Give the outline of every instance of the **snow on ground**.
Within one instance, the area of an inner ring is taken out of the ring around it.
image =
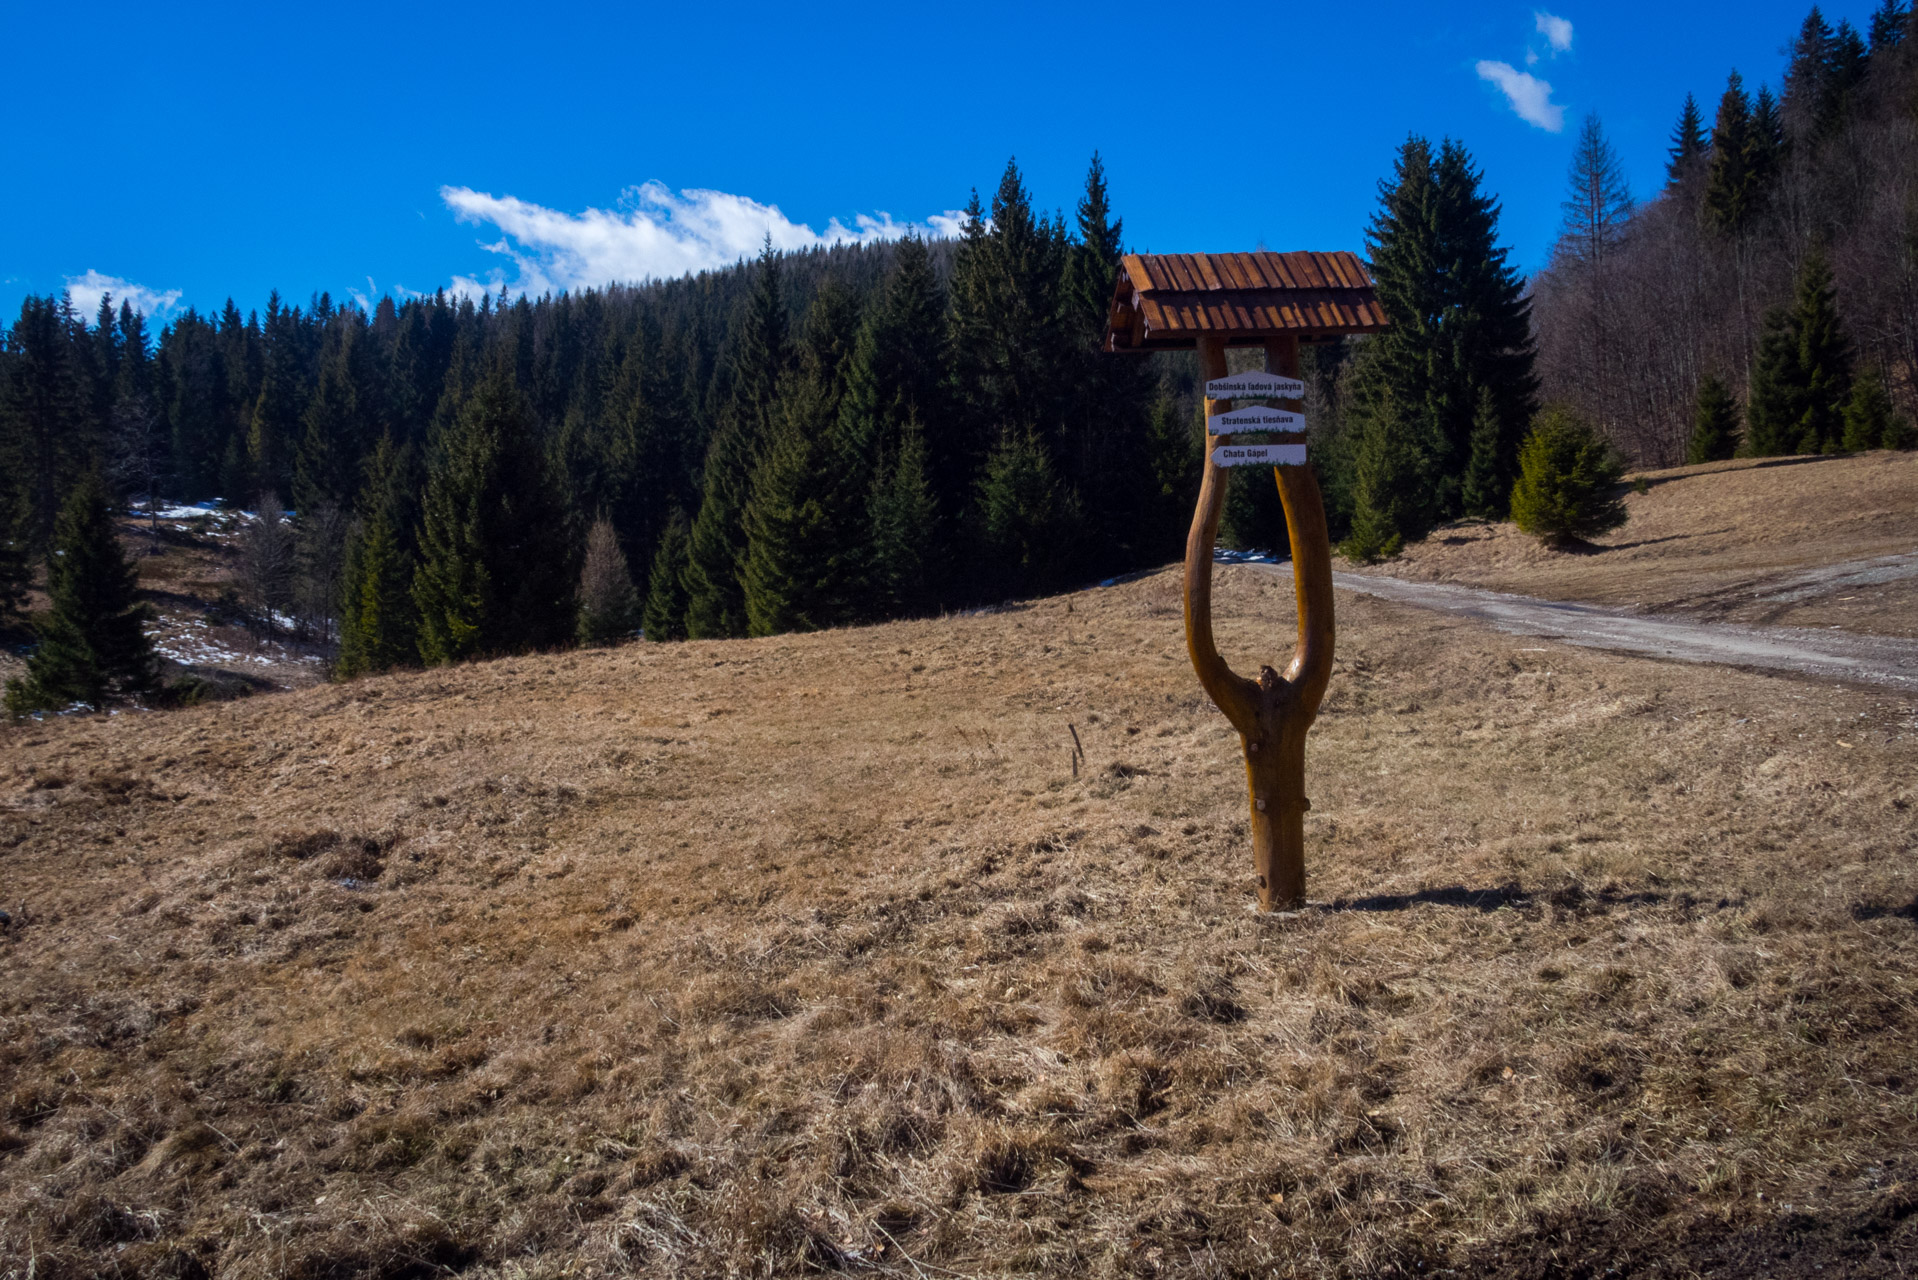
[[[275,667],[285,665],[316,667],[323,661],[316,655],[298,653],[288,646],[270,639],[252,640],[249,636],[244,642],[251,651],[244,651],[230,641],[236,629],[226,627],[216,628],[205,618],[161,617],[148,626],[156,653],[184,665],[207,667]]]

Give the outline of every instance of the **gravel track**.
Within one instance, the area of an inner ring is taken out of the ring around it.
[[[1587,604],[1552,601],[1456,585],[1414,582],[1380,576],[1334,573],[1337,588],[1483,621],[1507,633],[1551,639],[1593,648],[1646,654],[1668,660],[1774,670],[1918,691],[1918,640],[1823,630],[1701,622],[1679,617],[1639,614]],[[1886,557],[1875,560],[1836,565],[1815,572],[1827,584],[1885,580],[1906,575],[1909,557]],[[1808,574],[1797,574],[1775,585],[1785,591],[1812,589]],[[1276,565],[1269,570],[1289,574],[1289,565]]]

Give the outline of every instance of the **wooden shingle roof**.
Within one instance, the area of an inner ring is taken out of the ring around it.
[[[1352,252],[1257,252],[1218,254],[1125,255],[1115,288],[1103,347],[1108,352],[1192,348],[1201,334],[1219,335],[1230,345],[1290,334],[1307,342],[1328,340],[1339,335],[1379,332],[1388,323],[1361,260]]]

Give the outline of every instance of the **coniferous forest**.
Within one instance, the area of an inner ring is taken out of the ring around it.
[[[1863,33],[1812,8],[1790,42],[1782,83],[1775,89],[1731,71],[1718,96],[1687,97],[1676,114],[1663,187],[1637,204],[1597,118],[1584,121],[1570,175],[1564,227],[1548,267],[1531,282],[1545,395],[1579,409],[1640,465],[1664,466],[1724,457],[1910,446],[1918,395],[1918,27],[1904,0],[1881,0]]]
[[[219,501],[267,514],[244,548],[249,607],[333,639],[339,676],[643,634],[653,640],[774,634],[981,606],[1165,563],[1178,557],[1200,473],[1202,430],[1192,358],[1104,356],[1098,348],[1123,244],[1096,155],[1072,216],[1039,210],[1011,162],[988,202],[973,194],[960,237],[775,253],[721,271],[549,297],[383,297],[370,313],[327,297],[179,315],[156,334],[129,306],[80,317],[63,296],[27,298],[0,355],[0,616],[68,538],[99,537],[101,501]],[[1650,467],[1744,455],[1910,446],[1918,378],[1918,35],[1903,3],[1884,0],[1867,34],[1808,15],[1777,93],[1732,74],[1712,116],[1688,97],[1675,127],[1664,189],[1638,204],[1596,116],[1579,132],[1562,233],[1547,267],[1527,282],[1499,243],[1498,204],[1462,143],[1408,137],[1383,180],[1363,245],[1393,327],[1381,335],[1307,350],[1308,418],[1334,536],[1353,557],[1386,557],[1448,518],[1509,516],[1528,436],[1547,418],[1566,441],[1594,428],[1618,458]],[[15,709],[152,684],[149,656],[130,653],[116,669],[49,677],[11,697]],[[1225,521],[1227,545],[1284,548],[1276,491],[1235,475]],[[127,628],[122,567],[100,560],[108,584],[68,583]],[[39,631],[78,634],[64,613]]]

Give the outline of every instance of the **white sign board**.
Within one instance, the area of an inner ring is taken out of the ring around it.
[[[1303,414],[1261,407],[1253,407],[1208,416],[1206,420],[1208,433],[1215,435],[1224,435],[1254,431],[1278,431],[1301,432],[1307,428]]]
[[[1206,383],[1206,396],[1213,399],[1270,398],[1303,399],[1306,385],[1300,380],[1265,372],[1252,371],[1210,380]]]
[[[1211,461],[1221,467],[1252,465],[1301,465],[1307,461],[1307,449],[1305,444],[1263,444],[1259,445],[1235,445],[1221,446],[1212,450]]]

